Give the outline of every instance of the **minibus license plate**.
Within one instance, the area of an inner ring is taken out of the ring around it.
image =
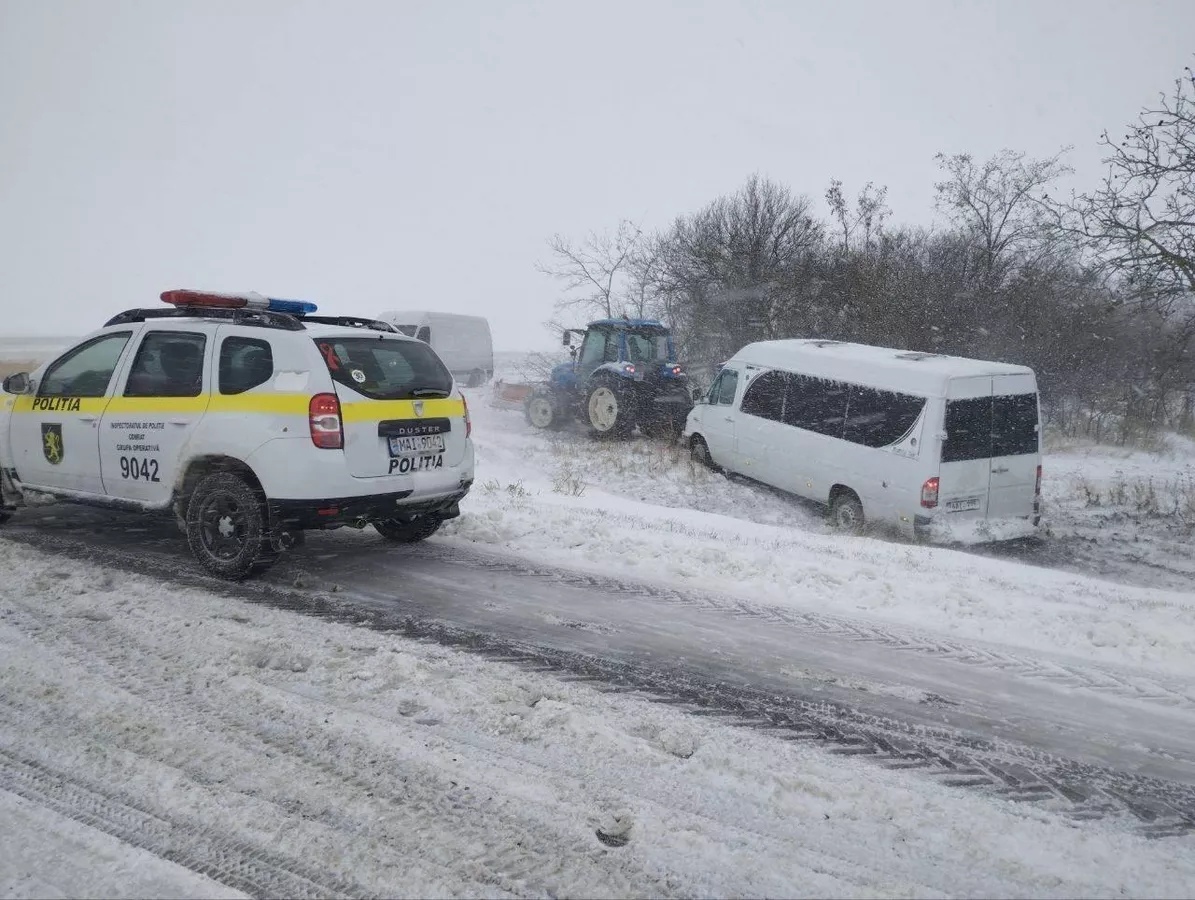
[[[444,434],[428,434],[415,436],[389,437],[389,448],[391,456],[400,456],[443,453],[445,449]]]
[[[954,512],[974,510],[979,509],[980,503],[979,498],[967,498],[969,499],[947,501],[945,505],[947,512]]]

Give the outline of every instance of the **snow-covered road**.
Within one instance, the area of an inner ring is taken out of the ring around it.
[[[754,604],[716,593],[666,588],[539,565],[449,542],[432,541],[417,548],[394,548],[372,533],[312,534],[304,548],[262,579],[238,589],[250,599],[418,634],[507,656],[532,654],[543,664],[691,702],[704,698],[725,711],[741,704],[764,718],[795,716],[794,727],[923,759],[941,756],[1001,789],[1079,801],[1082,810],[1099,809],[1125,795],[1137,796],[1167,827],[1195,817],[1195,684],[1177,675],[980,642],[861,619]],[[166,528],[148,532],[144,521],[119,513],[52,508],[25,516],[10,536],[41,546],[137,571],[200,583],[180,541]],[[1012,779],[1001,780],[1009,765],[1016,767]]]
[[[1077,825],[1041,804],[1011,803],[980,792],[947,787],[919,770],[901,771],[830,753],[818,742],[792,741],[671,708],[379,631],[328,621],[100,564],[79,562],[0,537],[0,802],[7,811],[0,857],[0,893],[11,896],[75,895],[498,896],[1182,896],[1195,881],[1192,836],[1147,841],[1111,818]],[[422,574],[404,591],[396,574],[392,607],[407,608],[413,593],[439,597],[432,574]],[[528,635],[601,633],[523,614]],[[329,616],[348,618],[355,602],[347,589],[322,596]],[[314,579],[326,561],[316,558],[274,580]],[[509,591],[503,571],[478,569],[476,579]],[[541,600],[569,584],[526,574],[553,587],[533,594]],[[9,828],[34,829],[38,839],[9,840]],[[96,554],[121,564],[121,554],[94,542]],[[630,594],[612,602],[633,607],[653,602]],[[153,551],[141,566],[151,573],[161,560]],[[361,609],[359,621],[378,624],[370,608]],[[323,594],[314,583],[300,593]]]

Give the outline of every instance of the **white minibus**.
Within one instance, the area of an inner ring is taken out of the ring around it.
[[[1021,366],[825,340],[777,340],[749,344],[727,362],[688,418],[684,435],[694,459],[829,506],[833,525],[858,532],[866,522],[892,525],[908,535],[943,541],[1000,540],[1035,535],[1040,521],[1041,452],[1039,400],[1034,370]]]

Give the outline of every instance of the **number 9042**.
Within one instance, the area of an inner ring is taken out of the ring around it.
[[[159,465],[157,459],[131,456],[123,456],[119,461],[122,478],[126,479],[153,482],[159,482]]]

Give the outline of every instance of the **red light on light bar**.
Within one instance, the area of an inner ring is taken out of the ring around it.
[[[233,309],[246,307],[264,309],[268,307],[268,298],[251,292],[244,294],[229,294],[178,289],[165,291],[160,296],[162,301],[179,306],[186,306]]]

